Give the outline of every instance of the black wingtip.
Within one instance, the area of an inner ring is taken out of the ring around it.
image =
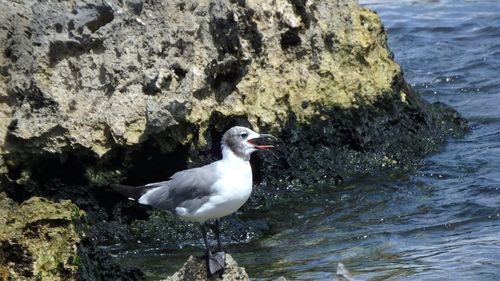
[[[112,190],[113,190],[131,199],[137,200],[144,194],[146,190],[145,186],[139,186],[139,187],[123,185],[119,184],[111,184],[110,186]]]

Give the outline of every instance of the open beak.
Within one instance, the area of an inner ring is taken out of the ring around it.
[[[271,145],[270,142],[277,139],[277,138],[269,134],[259,134],[259,137],[248,139],[247,142],[255,147],[255,148],[260,149],[269,149],[274,147],[274,145]]]

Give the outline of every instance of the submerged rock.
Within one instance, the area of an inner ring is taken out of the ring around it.
[[[80,239],[73,222],[81,215],[79,208],[68,200],[57,203],[49,201],[43,198],[34,197],[19,205],[6,197],[4,193],[0,193],[0,239],[0,280],[74,280],[79,266],[79,258],[77,254],[77,247]]]
[[[181,269],[171,276],[163,281],[190,281],[195,280],[199,281],[208,280],[221,280],[225,281],[236,280],[250,280],[244,268],[238,266],[237,262],[233,259],[231,255],[226,254],[226,267],[224,271],[221,276],[217,274],[211,277],[207,276],[207,271],[206,264],[205,260],[199,259],[191,255],[184,264]]]

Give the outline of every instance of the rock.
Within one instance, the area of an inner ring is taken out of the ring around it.
[[[337,266],[336,276],[336,280],[339,281],[355,281],[355,280],[345,266],[341,263],[340,262]]]
[[[0,49],[2,70],[0,74],[1,104],[0,144],[8,171],[24,171],[28,178],[37,165],[33,163],[33,157],[41,155],[40,159],[55,155],[78,155],[86,169],[98,162],[107,165],[113,157],[123,157],[113,162],[123,164],[109,168],[110,175],[132,164],[124,149],[129,151],[150,140],[164,152],[172,152],[180,146],[189,146],[196,151],[210,148],[218,134],[237,117],[250,125],[279,133],[293,115],[299,124],[307,124],[315,118],[326,119],[334,117],[327,113],[329,108],[354,109],[373,104],[387,95],[420,109],[414,94],[395,84],[402,74],[386,45],[386,34],[377,15],[354,1],[214,1],[210,0],[144,1],[93,0],[49,3],[30,0],[20,2],[5,1],[0,20],[3,28],[0,34],[3,43]],[[121,177],[107,177],[111,182]],[[90,181],[95,178],[84,173]],[[196,160],[200,155],[189,155]]]
[[[193,256],[190,256],[181,269],[171,276],[163,281],[188,281],[195,280],[199,281],[208,280],[250,280],[244,268],[239,266],[230,254],[226,254],[226,268],[223,273],[221,277],[217,275],[210,277],[207,276],[206,262]]]
[[[0,280],[74,280],[79,266],[77,251],[77,246],[80,240],[73,222],[80,216],[80,210],[68,200],[57,203],[49,201],[43,198],[34,197],[18,205],[10,199],[6,197],[4,193],[0,193],[0,222],[2,226],[0,230]]]

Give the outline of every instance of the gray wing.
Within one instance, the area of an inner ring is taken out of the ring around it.
[[[208,201],[210,195],[213,194],[212,186],[218,179],[215,168],[216,162],[212,164],[197,168],[190,169],[178,172],[173,175],[169,181],[154,183],[146,185],[149,189],[150,186],[152,189],[142,196],[139,201],[140,203],[150,205],[156,208],[167,210],[174,212],[176,207],[184,207],[191,211],[195,210]]]

